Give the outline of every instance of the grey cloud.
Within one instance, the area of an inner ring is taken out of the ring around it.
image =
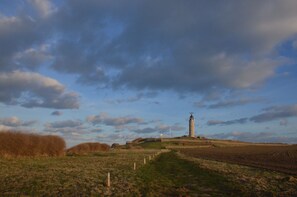
[[[90,134],[90,132],[88,128],[84,126],[82,121],[80,120],[64,120],[62,121],[48,122],[44,124],[44,127],[43,132],[53,134],[59,135],[62,134],[65,138],[69,139],[70,138],[84,138],[84,135]]]
[[[143,128],[134,130],[133,132],[141,134],[142,133],[151,133],[158,132],[155,128],[147,127],[148,128]]]
[[[58,121],[50,123],[46,123],[45,126],[48,128],[56,128],[54,129],[61,128],[69,127],[71,128],[78,127],[83,125],[82,121],[78,120],[66,120],[64,121]]]
[[[20,105],[28,108],[39,107],[61,109],[70,109],[79,108],[79,97],[76,93],[72,92],[67,92],[64,86],[60,83],[54,79],[41,75],[37,73],[17,71],[12,72],[0,73],[0,102],[10,105]]]
[[[215,103],[216,104],[210,104],[208,107],[208,108],[213,109],[229,107],[237,106],[241,105],[245,105],[251,103],[257,102],[260,100],[256,99],[240,99],[236,100],[227,100]]]
[[[40,15],[43,17],[47,17],[54,12],[56,8],[55,7],[49,0],[28,0],[29,4],[30,2],[39,14]]]
[[[56,6],[48,1],[41,1],[31,0],[29,9],[22,8],[19,14],[12,17],[0,15],[0,58],[1,70],[30,69],[36,68],[41,59],[34,59],[36,66],[28,65],[28,59],[19,59],[19,64],[15,65],[12,60],[15,55],[48,42],[52,44],[48,55],[53,57],[51,68],[59,72],[72,74],[77,76],[77,82],[88,85],[103,87],[124,88],[142,90],[172,90],[180,93],[189,92],[208,93],[213,87],[224,90],[229,89],[243,89],[260,86],[266,79],[275,76],[275,70],[286,61],[275,50],[281,43],[296,34],[297,28],[294,24],[297,18],[296,8],[297,2],[289,0],[277,1],[262,1],[252,0],[243,3],[235,0],[215,2],[199,0],[183,2],[177,1],[164,1],[157,3],[149,0],[120,3],[116,1],[86,1],[72,0]],[[30,104],[36,105],[37,101]]]
[[[0,15],[0,44],[1,42],[0,51],[0,71],[9,71],[17,69],[35,69],[39,66],[38,64],[50,56],[51,55],[47,54],[42,54],[39,48],[35,46],[40,46],[46,44],[47,40],[50,36],[51,30],[51,26],[47,20],[42,20],[33,16],[31,17],[32,12],[26,10],[27,6],[25,5],[23,6],[18,6],[19,8],[16,12],[16,16],[10,16]],[[27,2],[22,2],[25,4]],[[48,57],[45,56],[49,55]]]
[[[227,121],[213,120],[209,120],[207,123],[208,126],[219,125],[226,125],[239,124],[243,124],[247,122],[248,120],[248,118],[243,118],[239,119],[231,120]]]
[[[130,97],[122,99],[111,100],[107,101],[108,103],[115,104],[127,103],[134,102],[138,101],[144,98],[153,98],[157,96],[157,93],[155,92],[148,92],[146,93],[140,93],[135,96]]]
[[[63,112],[59,111],[54,111],[50,114],[54,116],[59,116],[63,114]]]
[[[297,48],[297,40],[296,40],[294,41],[293,41],[292,45],[296,50]]]
[[[104,132],[103,131],[103,129],[99,128],[94,128],[96,129],[92,129],[91,132],[98,133]]]
[[[297,104],[292,105],[280,106],[275,106],[263,109],[264,112],[258,115],[253,116],[248,118],[243,118],[232,120],[227,121],[215,120],[210,120],[206,123],[210,126],[217,125],[226,125],[239,124],[243,124],[247,122],[247,121],[251,121],[257,123],[272,121],[280,119],[283,119],[280,121],[280,125],[285,126],[286,126],[288,122],[285,118],[288,118],[297,117]]]
[[[60,72],[68,73],[73,74],[78,74],[78,78],[77,81],[83,84],[92,85],[100,83],[104,83],[108,81],[108,79],[104,71],[98,62],[98,56],[92,53],[93,49],[89,49],[79,43],[70,42],[67,40],[60,40],[58,46],[53,50],[57,52],[55,60],[52,66],[52,68]]]
[[[140,128],[133,130],[132,131],[136,133],[142,134],[149,133],[169,133],[171,131],[182,131],[186,129],[185,127],[178,125],[180,124],[169,125],[163,124],[159,124],[154,127],[150,127]]]
[[[281,121],[280,119],[280,125],[283,126],[287,126],[288,125],[288,121],[286,119],[282,119]]]
[[[13,57],[13,61],[18,67],[19,68],[25,67],[30,69],[31,70],[35,70],[43,63],[52,59],[54,58],[49,54],[48,50],[48,46],[44,45],[43,45],[38,48],[30,48],[25,50],[21,52],[17,52]]]
[[[140,124],[144,123],[144,120],[140,118],[130,117],[131,116],[119,117],[111,117],[106,113],[100,113],[99,115],[95,115],[89,116],[87,117],[87,121],[93,124],[94,125],[102,124],[110,126],[117,126],[131,124]]]
[[[229,107],[240,106],[252,103],[259,102],[262,100],[260,99],[242,98],[240,99],[227,99],[219,101],[215,103],[208,104],[204,103],[207,102],[203,100],[194,103],[194,106],[199,107],[204,107],[210,109],[226,108]]]
[[[267,108],[264,110],[266,111],[258,115],[251,117],[250,120],[254,122],[259,123],[264,122],[271,121],[283,118],[297,117],[297,104],[293,105],[281,106],[278,106]]]
[[[7,117],[9,118],[4,118],[0,119],[0,125],[3,125],[9,127],[16,127],[25,126],[23,127],[31,126],[37,123],[37,121],[23,121],[21,120],[17,117]]]

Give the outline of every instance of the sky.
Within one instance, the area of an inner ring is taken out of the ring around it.
[[[297,143],[297,11],[297,0],[224,0],[220,1],[190,0],[186,1],[172,0],[155,1],[149,0],[129,0],[125,1],[103,0],[1,0],[0,5],[0,130],[13,130],[48,135],[59,135],[65,139],[68,147],[84,142],[121,143],[140,137],[180,136],[188,134],[188,121],[190,111],[194,113],[196,135],[211,138],[239,140],[253,142]]]

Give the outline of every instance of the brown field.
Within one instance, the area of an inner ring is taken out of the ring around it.
[[[226,147],[197,148],[177,149],[182,153],[191,157],[207,159],[232,163],[262,168],[281,172],[291,174],[297,174],[297,145],[286,145],[288,146],[280,145],[247,145],[249,146]]]

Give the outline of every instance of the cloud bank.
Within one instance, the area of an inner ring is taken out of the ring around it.
[[[0,73],[0,102],[9,105],[19,105],[27,108],[42,107],[46,108],[63,109],[75,109],[79,108],[79,97],[76,93],[72,92],[67,92],[65,86],[60,83],[56,80],[42,75],[41,74],[30,72],[14,71],[10,72]]]

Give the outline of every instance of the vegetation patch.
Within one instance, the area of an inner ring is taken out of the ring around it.
[[[77,145],[73,147],[68,149],[67,151],[67,155],[82,155],[90,153],[92,153],[100,151],[108,151],[110,148],[110,146],[106,144],[103,144],[96,142],[92,143],[82,143]]]
[[[4,157],[8,157],[37,156],[59,156],[64,155],[65,146],[65,141],[61,137],[50,135],[46,136],[34,134],[30,134],[17,132],[5,132],[1,131],[0,134],[0,156]]]
[[[206,170],[201,168],[196,164],[190,161],[185,160],[180,158],[173,152],[163,153],[155,160],[148,165],[141,168],[138,173],[139,181],[139,185],[141,185],[141,194],[145,196],[185,196],[189,195],[191,196],[209,194],[213,196],[236,196],[241,193],[241,189],[239,185],[229,180],[223,176],[219,174],[212,171]]]

